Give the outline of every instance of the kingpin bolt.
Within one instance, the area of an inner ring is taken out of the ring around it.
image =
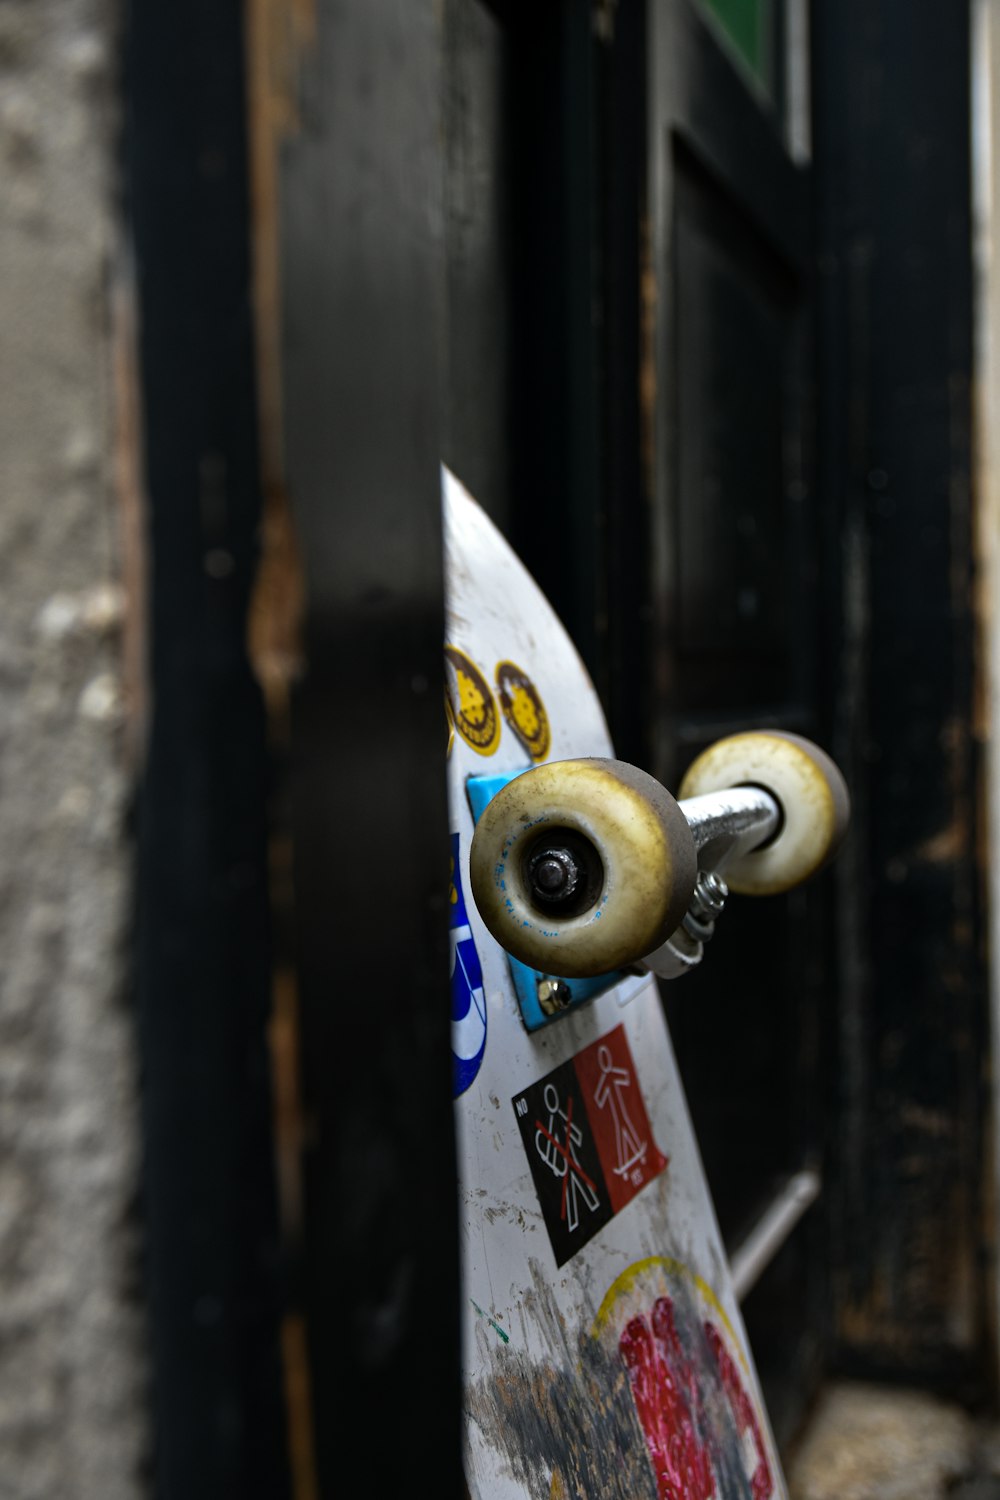
[[[699,874],[688,910],[699,921],[714,921],[722,912],[729,894],[728,886],[716,872],[708,871]]]
[[[682,922],[683,928],[694,941],[704,943],[710,940],[714,933],[714,923],[722,911],[729,893],[725,882],[716,872],[708,871],[699,874],[690,902],[688,912]]]

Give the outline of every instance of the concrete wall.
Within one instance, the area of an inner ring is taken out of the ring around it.
[[[146,1367],[137,1221],[137,1075],[127,974],[131,874],[122,664],[122,526],[116,483],[110,287],[117,244],[117,15],[104,0],[0,0],[0,925],[0,1500],[124,1500],[144,1493]]]

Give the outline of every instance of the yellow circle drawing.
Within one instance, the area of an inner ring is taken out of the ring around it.
[[[748,1363],[741,1342],[721,1301],[710,1285],[700,1276],[683,1263],[671,1257],[653,1256],[633,1264],[625,1269],[612,1284],[605,1295],[592,1324],[591,1336],[597,1338],[610,1326],[619,1301],[630,1293],[651,1273],[660,1272],[692,1282],[704,1300],[720,1319],[744,1368],[748,1370]]]
[[[445,650],[447,699],[455,729],[472,749],[484,756],[492,755],[498,747],[500,735],[500,719],[489,684],[476,664],[458,648],[447,644]]]
[[[495,670],[495,678],[500,703],[504,716],[514,733],[535,761],[542,761],[550,751],[551,736],[548,716],[538,690],[525,672],[513,662],[504,660],[498,663]]]
[[[722,1494],[721,1479],[732,1467],[741,1468],[750,1486],[742,1491],[769,1500],[775,1495],[776,1458],[746,1352],[717,1294],[705,1280],[680,1261],[656,1255],[629,1266],[611,1285],[591,1326],[591,1337],[602,1343],[612,1342],[624,1363],[654,1472],[679,1479],[684,1495]],[[694,1306],[678,1319],[677,1307],[686,1301],[683,1284],[697,1292]],[[722,1418],[718,1400],[722,1397],[729,1416]]]

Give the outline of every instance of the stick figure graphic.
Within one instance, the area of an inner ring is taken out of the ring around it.
[[[579,1201],[592,1211],[599,1207],[599,1196],[595,1185],[580,1164],[576,1153],[584,1138],[579,1126],[573,1124],[573,1099],[570,1095],[566,1111],[561,1110],[558,1092],[552,1082],[545,1085],[543,1097],[549,1120],[548,1128],[536,1119],[535,1145],[540,1157],[558,1179],[562,1180],[561,1218],[565,1221],[570,1232],[575,1232],[579,1223]],[[563,1140],[559,1138],[563,1125],[565,1129]]]
[[[617,1164],[613,1169],[615,1176],[624,1176],[638,1163],[645,1160],[649,1143],[640,1137],[629,1114],[625,1094],[632,1082],[630,1072],[624,1067],[615,1067],[610,1049],[602,1044],[598,1051],[598,1062],[601,1072],[593,1097],[598,1107],[603,1110],[606,1106],[610,1109],[615,1135]]]

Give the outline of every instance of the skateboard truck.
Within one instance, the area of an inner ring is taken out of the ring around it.
[[[599,974],[569,976],[546,971],[545,964],[522,960],[513,947],[507,946],[507,957],[522,1020],[528,1031],[534,1031],[547,1025],[616,984],[627,980],[627,976],[616,970]],[[586,878],[579,869],[574,874],[564,868],[568,861],[587,860],[587,852],[567,841],[564,831],[550,852],[539,843],[533,848],[529,871],[533,897],[537,883],[543,892],[540,908],[548,910],[550,917],[558,917],[558,891],[552,887],[559,884],[568,897],[580,890],[580,880]],[[526,769],[468,777],[466,791],[474,823],[478,822],[496,797],[514,780],[528,774]],[[560,877],[541,869],[547,852],[553,853],[562,870]]]
[[[783,818],[782,808],[771,793],[760,787],[741,787],[726,791],[715,791],[678,803],[691,830],[698,854],[698,873],[687,911],[681,923],[663,946],[641,959],[644,966],[665,980],[681,977],[702,962],[704,946],[711,938],[730,892],[722,873],[730,862],[763,846],[779,832]]]
[[[564,981],[593,981],[616,970],[640,967],[667,979],[681,977],[699,963],[730,890],[758,896],[785,891],[809,878],[833,856],[847,828],[850,801],[842,776],[830,757],[807,740],[777,730],[734,735],[715,743],[696,760],[682,781],[679,802],[649,775],[622,762],[600,758],[548,762],[487,788],[483,777],[474,803],[477,826],[469,859],[473,896],[488,929],[514,959],[533,970],[545,1020],[598,991],[576,994]]]

